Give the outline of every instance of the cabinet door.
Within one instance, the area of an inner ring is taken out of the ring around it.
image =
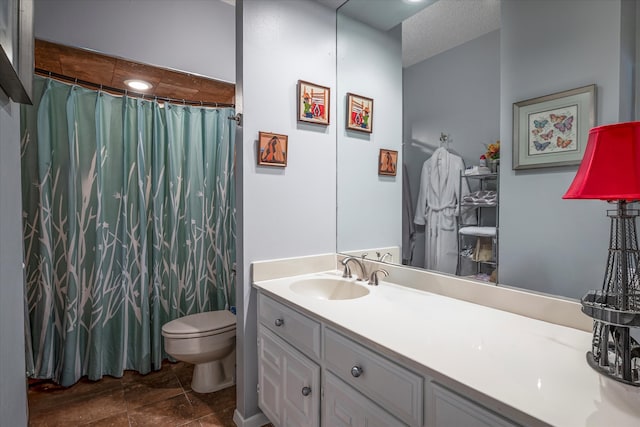
[[[450,391],[431,382],[432,392],[432,404],[426,407],[431,407],[430,425],[434,427],[457,427],[461,426],[470,427],[515,427],[517,424],[498,415],[464,397]]]
[[[297,351],[264,327],[260,326],[258,338],[258,354],[259,406],[272,423],[279,427],[319,427],[320,379],[320,370],[319,366]]]
[[[403,426],[407,425],[398,420],[332,374],[327,372],[325,375],[324,402],[323,423],[324,427],[376,427]]]
[[[339,378],[405,423],[413,427],[419,427],[423,425],[423,377],[412,372],[400,365],[372,351],[368,348],[333,330],[326,327],[324,337],[324,358],[327,369],[331,371]]]

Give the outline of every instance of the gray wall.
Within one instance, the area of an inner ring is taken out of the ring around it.
[[[402,101],[401,26],[396,27],[388,32],[382,32],[339,13],[337,26],[338,30],[337,51],[337,120],[335,125],[337,134],[337,171],[338,175],[337,224],[338,228],[337,247],[338,251],[348,251],[384,247],[401,247],[402,218],[401,213],[402,173],[400,169],[395,176],[378,176],[379,153],[381,148],[398,151],[398,165],[402,165]],[[373,99],[372,130],[371,134],[346,129],[346,92],[353,93]]]
[[[20,105],[8,101],[0,89],[0,266],[0,426],[25,426],[27,421],[27,405],[25,369],[23,275],[22,264],[23,263],[20,168]]]
[[[510,285],[578,298],[588,290],[601,288],[607,252],[609,227],[605,212],[609,206],[602,201],[579,200],[561,200],[574,176],[578,167],[548,168],[520,171],[512,171],[512,104],[519,101],[596,83],[597,87],[597,125],[612,123],[629,118],[628,101],[623,101],[622,92],[632,90],[627,79],[621,79],[622,48],[621,35],[634,32],[621,31],[621,0],[579,2],[579,8],[574,0],[553,0],[553,14],[540,5],[546,2],[523,0],[502,2],[501,57],[501,125],[502,155],[500,177],[500,281]]]
[[[236,289],[238,353],[237,416],[247,419],[258,413],[257,400],[256,297],[251,285],[251,262],[261,260],[336,252],[336,120],[335,73],[336,49],[335,30],[336,24],[335,11],[310,0],[297,0],[295,6],[280,0],[246,0],[238,3],[239,22],[238,53],[243,58],[238,68],[238,111],[242,111],[244,121],[237,145],[239,188],[238,199],[238,280]],[[297,82],[298,78],[332,88],[330,127],[296,122]],[[287,168],[257,166],[257,140],[259,130],[289,135]]]
[[[38,38],[66,45],[91,49],[110,55],[202,75],[228,82],[235,82],[234,7],[220,0],[82,0],[35,0],[35,34]]]
[[[404,137],[404,151],[412,200],[415,207],[420,186],[420,175],[423,164],[439,146],[440,132],[451,134],[450,150],[463,158],[467,166],[477,164],[487,145],[500,139],[500,31],[494,31],[430,58],[404,70],[403,79]],[[412,265],[422,267],[424,263],[425,238],[424,227],[418,227]]]

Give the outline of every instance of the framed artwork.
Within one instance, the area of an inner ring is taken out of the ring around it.
[[[279,134],[264,132],[259,132],[258,147],[258,165],[270,166],[285,167],[287,163],[288,149],[288,136]]]
[[[380,149],[378,167],[378,174],[381,175],[396,176],[398,155],[398,151],[386,149]]]
[[[330,120],[330,88],[299,80],[298,83],[298,121],[320,124],[324,125],[328,125]]]
[[[373,117],[373,99],[351,93],[347,93],[347,109],[346,128],[350,130],[354,130],[363,132],[372,133]]]
[[[595,125],[596,84],[523,101],[513,104],[513,170],[561,166],[578,165],[581,161],[585,151],[589,130]]]

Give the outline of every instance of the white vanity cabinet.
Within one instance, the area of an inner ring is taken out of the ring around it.
[[[302,313],[260,292],[258,296],[258,351],[259,407],[276,427],[294,426],[299,427],[315,426],[332,427],[485,427],[489,426],[512,427],[517,425],[486,408],[432,381],[428,376],[418,373],[397,361],[389,354],[373,350],[355,337]]]
[[[320,399],[321,393],[319,364],[309,357],[318,358],[320,349],[320,323],[313,320],[267,297],[260,295],[258,303],[258,382],[259,406],[275,426],[308,427],[320,427]]]
[[[422,427],[423,411],[423,381],[422,377],[389,360],[336,331],[324,326],[319,322],[259,292],[258,301],[258,356],[259,406],[275,426],[314,426],[335,427],[342,426],[365,427],[401,426]],[[320,398],[322,394],[324,401],[321,406]]]
[[[265,328],[261,326],[258,337],[259,367],[259,405],[267,417],[277,426],[314,427],[319,427],[320,391],[320,367],[312,361],[294,349]]]

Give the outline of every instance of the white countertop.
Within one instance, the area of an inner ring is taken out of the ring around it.
[[[381,281],[378,287],[371,286],[369,295],[351,300],[323,300],[298,294],[289,289],[290,284],[302,278],[336,276],[337,272],[325,272],[256,282],[254,286],[291,303],[327,321],[352,332],[426,368],[545,423],[556,426],[609,426],[613,427],[640,426],[640,388],[625,385],[600,375],[587,365],[585,354],[591,348],[591,334],[586,332],[439,295]]]

